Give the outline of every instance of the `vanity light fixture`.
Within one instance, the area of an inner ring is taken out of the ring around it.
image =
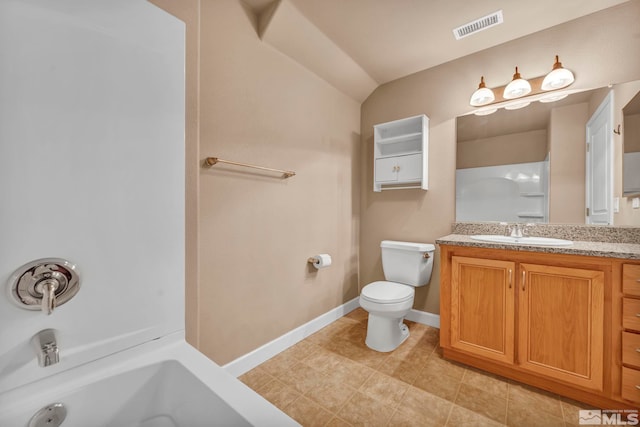
[[[481,106],[489,104],[495,100],[495,96],[492,90],[486,87],[483,76],[482,75],[478,88],[472,95],[469,102],[471,106]]]
[[[559,90],[567,87],[573,83],[575,79],[571,71],[563,67],[558,55],[556,55],[552,71],[545,76],[536,77],[528,80],[522,78],[517,66],[511,82],[505,86],[490,88],[486,87],[483,76],[478,87],[471,97],[469,103],[472,107],[492,107],[490,108],[480,108],[473,112],[477,115],[485,115],[493,113],[499,108],[503,108],[512,110],[524,107],[535,101],[546,102],[553,102],[564,98],[569,93],[561,93]]]
[[[555,62],[552,71],[547,74],[542,82],[541,89],[545,91],[560,89],[568,86],[575,81],[573,73],[569,70],[562,67],[562,63],[559,62],[559,56],[555,55]]]
[[[508,99],[512,99],[521,97],[526,95],[530,93],[532,89],[530,83],[526,80],[522,78],[518,70],[517,65],[515,68],[515,74],[513,75],[513,79],[505,88],[503,94],[503,98]]]

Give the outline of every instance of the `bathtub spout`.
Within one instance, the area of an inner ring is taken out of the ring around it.
[[[32,339],[33,344],[35,348],[38,360],[39,366],[44,367],[59,363],[59,351],[54,329],[46,329],[37,333]]]

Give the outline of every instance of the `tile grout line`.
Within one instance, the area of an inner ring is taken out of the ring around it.
[[[508,426],[509,418],[509,406],[511,391],[511,385],[508,381],[507,383],[507,396],[506,401],[507,399],[506,406],[506,413],[504,425],[507,426]],[[564,422],[564,417],[563,420]]]
[[[458,406],[456,402],[465,377],[467,375],[468,369],[464,368],[464,371],[462,376],[457,386],[455,395],[454,395],[451,407],[445,423],[445,426],[447,426],[451,417],[451,415],[453,412],[455,406]]]

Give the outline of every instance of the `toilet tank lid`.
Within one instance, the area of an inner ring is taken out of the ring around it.
[[[380,246],[383,248],[388,248],[405,250],[412,251],[427,252],[431,252],[435,251],[435,246],[432,244],[397,241],[383,240]]]

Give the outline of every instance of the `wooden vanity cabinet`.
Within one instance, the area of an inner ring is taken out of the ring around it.
[[[622,279],[613,274],[621,271],[622,260],[587,256],[518,251],[449,245],[441,245],[441,283],[440,342],[445,357],[603,408],[632,408],[631,402],[640,402],[640,390],[630,383],[636,380],[640,386],[640,346],[625,352],[634,357],[623,370],[622,361]],[[634,345],[640,342],[640,320],[637,329],[627,331]],[[636,303],[640,314],[640,282],[638,282]],[[640,275],[640,263],[632,269]]]
[[[622,365],[623,363],[622,373],[621,394],[624,399],[640,405],[640,265],[630,264],[626,263],[622,265],[622,289],[623,293],[622,302]]]
[[[518,302],[519,312],[517,320],[519,328],[518,345],[518,366],[524,370],[547,376],[570,383],[599,391],[603,391],[604,313],[604,272],[585,268],[570,268],[540,264],[521,263],[519,267]]]
[[[452,265],[451,296],[451,347],[471,354],[511,364],[514,360],[515,306],[513,281],[515,272],[515,262],[466,257],[453,256],[451,260]]]

